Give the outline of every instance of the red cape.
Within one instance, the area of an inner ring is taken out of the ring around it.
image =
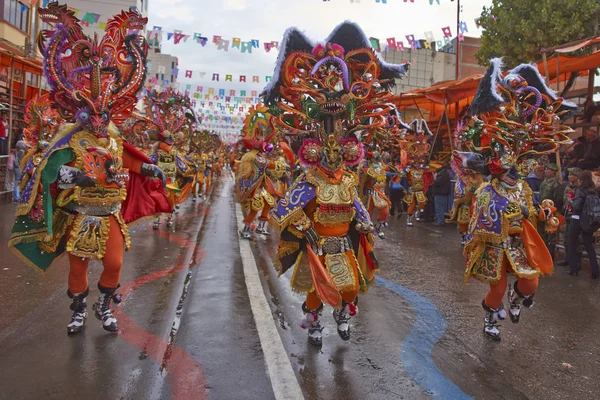
[[[169,203],[166,192],[160,179],[149,178],[130,171],[127,186],[127,197],[123,204],[121,212],[126,223],[130,223],[139,219],[161,213],[172,213],[172,208]],[[134,158],[139,160],[145,163],[152,164],[148,157],[126,142],[123,142],[124,151]]]

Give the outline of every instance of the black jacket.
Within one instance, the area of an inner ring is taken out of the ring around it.
[[[588,189],[584,189],[579,186],[575,191],[574,199],[573,199],[571,204],[572,206],[572,214],[580,216],[583,211],[584,206],[586,197],[591,194],[592,195],[597,194],[593,188]]]
[[[446,168],[441,168],[437,173],[436,178],[431,186],[433,196],[448,196],[451,192],[451,180],[449,172]]]

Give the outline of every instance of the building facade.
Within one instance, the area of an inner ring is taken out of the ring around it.
[[[147,16],[149,0],[66,0],[67,5],[71,8],[77,10],[76,14],[77,18],[83,21],[84,32],[92,37],[95,32],[100,39],[104,33],[104,28],[103,24],[112,16],[118,14],[123,10],[128,10],[135,7],[143,16]]]
[[[408,62],[411,64],[407,76],[396,81],[396,86],[393,90],[395,94],[405,93],[411,90],[428,87],[436,83],[456,79],[456,38],[450,43],[437,51],[434,44],[430,50],[423,47],[419,49],[412,49],[384,51],[382,55],[387,62],[396,64]],[[460,61],[458,70],[459,74],[458,80],[471,75],[485,72],[485,68],[478,65],[474,55],[480,47],[480,40],[476,38],[466,37],[464,41],[460,43]]]

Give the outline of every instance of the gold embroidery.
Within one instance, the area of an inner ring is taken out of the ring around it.
[[[345,253],[340,253],[336,254],[329,254],[325,255],[325,264],[330,275],[338,290],[341,291],[354,290],[356,287],[356,278],[354,275],[352,266],[349,259]]]
[[[290,281],[291,287],[294,292],[303,293],[309,293],[314,291],[314,287],[312,275],[308,261],[308,257],[305,256],[304,252],[301,252],[295,264],[293,274]]]
[[[306,180],[314,186],[316,190],[318,204],[352,204],[354,197],[354,188],[358,185],[358,180],[355,174],[345,171],[344,171],[341,183],[330,183],[324,175],[315,171],[310,171],[306,176]]]
[[[106,243],[108,239],[108,235],[110,226],[109,217],[99,217],[83,215],[80,214],[75,216],[74,220],[66,248],[67,252],[71,253],[77,256],[91,258],[102,259],[106,251]]]

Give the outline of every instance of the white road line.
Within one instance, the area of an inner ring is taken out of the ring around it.
[[[286,400],[305,399],[276,327],[275,322],[263,291],[256,263],[250,246],[250,242],[241,238],[238,233],[238,238],[246,284],[252,312],[264,355],[274,394],[277,400]],[[236,202],[236,214],[239,231],[243,229],[243,217],[240,206]]]

